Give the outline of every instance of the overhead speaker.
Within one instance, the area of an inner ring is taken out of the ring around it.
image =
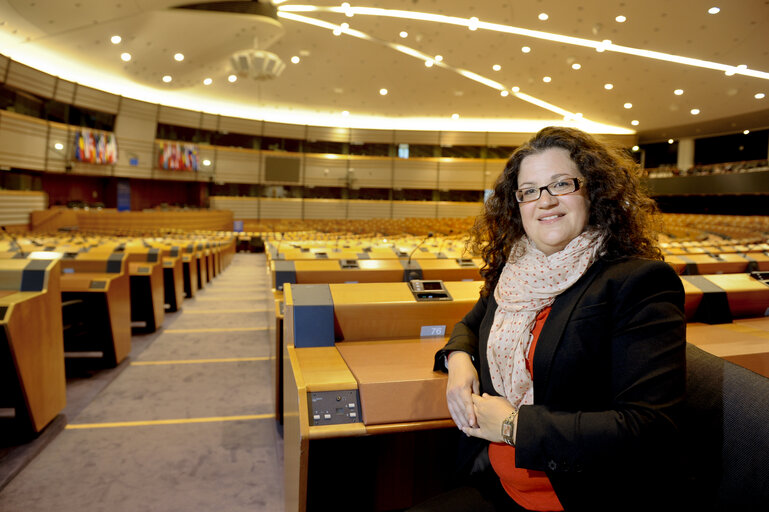
[[[285,64],[279,56],[271,52],[263,50],[250,49],[237,52],[231,56],[230,60],[233,70],[238,77],[243,78],[250,78],[256,80],[267,80],[277,78],[285,68]]]

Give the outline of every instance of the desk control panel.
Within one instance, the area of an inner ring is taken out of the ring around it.
[[[358,390],[341,390],[339,391],[332,391],[310,392],[308,397],[309,415],[309,425],[312,426],[341,424],[361,422],[360,405]]]

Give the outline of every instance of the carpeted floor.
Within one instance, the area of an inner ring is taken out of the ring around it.
[[[180,312],[167,314],[162,329],[150,335],[134,336],[131,357],[116,370],[68,382],[68,406],[64,413],[67,425],[53,434],[35,457],[0,491],[0,508],[3,512],[162,511],[282,512],[283,507],[282,441],[274,419],[273,372],[274,310],[264,255],[238,253],[230,266],[192,299],[186,299]],[[0,457],[0,473],[5,463],[15,457]]]

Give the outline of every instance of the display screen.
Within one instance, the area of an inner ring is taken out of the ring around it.
[[[428,281],[424,281],[422,284],[424,290],[439,290],[443,289],[442,283],[433,281],[433,282]]]

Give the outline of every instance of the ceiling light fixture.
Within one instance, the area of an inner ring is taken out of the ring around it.
[[[577,70],[581,69],[581,64],[577,63],[575,63],[571,65],[572,69]]]
[[[531,48],[527,46],[523,46],[521,49],[522,52],[525,53],[529,53],[531,52]]]
[[[436,55],[434,58],[435,61],[438,62],[442,62],[443,60],[443,56],[441,55]]]
[[[54,147],[55,149],[60,151],[61,150],[65,147],[64,146],[61,142],[56,142],[54,145]]]
[[[174,60],[178,62],[179,62],[183,61],[185,57],[184,56],[182,53],[176,53],[174,56]]]
[[[548,20],[549,17],[548,14],[544,13],[540,13],[538,16],[538,18],[539,20],[544,21]]]
[[[509,94],[510,93],[506,90],[504,90],[500,92],[500,95],[503,97],[507,97]]]
[[[674,94],[679,96],[682,95],[683,95],[684,91],[683,89],[676,89],[675,91],[674,89]]]
[[[458,113],[453,113],[451,116],[452,119],[455,120],[459,119],[459,117],[460,117]]]
[[[300,57],[296,56],[292,56],[290,60],[291,60],[292,63],[297,64],[301,61]]]
[[[750,133],[750,130],[747,130],[747,129],[743,131],[743,134],[746,135]]]
[[[612,51],[646,58],[723,71],[729,70],[732,66],[708,61],[630,47],[615,45],[609,40],[598,41],[493,23],[482,22],[475,18],[468,19],[456,17],[419,12],[366,7],[351,7],[346,3],[341,7],[317,7],[316,11],[321,11],[387,17],[434,22],[446,24],[479,28],[492,31],[529,37],[596,49],[598,51]],[[291,12],[305,10],[305,6],[280,5],[278,9],[278,16],[319,25],[319,21],[308,18],[294,17]],[[769,79],[769,73],[745,68],[737,73],[758,78]]]
[[[125,61],[123,62],[128,62],[130,61],[132,57],[130,53],[125,52],[120,55],[121,60]]]
[[[615,17],[615,21],[619,23],[623,23],[628,19],[623,15],[617,15],[619,16]]]
[[[638,120],[632,120],[631,123],[631,125],[636,126],[640,125]]]
[[[546,83],[550,83],[552,79],[551,78],[550,76],[545,76],[541,79]]]
[[[632,103],[628,102],[623,105],[625,109],[631,109],[633,107]]]
[[[501,65],[497,64],[496,64],[492,66],[492,69],[495,71],[500,71],[501,69]]]
[[[755,99],[761,99],[765,98],[765,93],[756,93],[754,96]]]
[[[718,7],[710,7],[707,12],[710,14],[716,14],[720,12],[720,8]]]
[[[204,166],[210,166],[211,164],[211,160],[207,159],[204,159],[202,162]]]
[[[425,66],[429,68],[433,66],[434,65],[434,61],[431,59],[429,59],[425,61]]]
[[[606,90],[610,90],[613,89],[614,85],[610,83],[607,83],[603,85]]]
[[[233,74],[231,74],[228,76],[228,80],[231,84],[232,83],[236,82],[238,78],[237,75]]]
[[[700,113],[700,109],[694,108],[695,109],[691,109],[690,112],[693,115],[698,115]]]
[[[213,81],[211,78],[206,78],[203,80],[203,84],[206,85],[211,85]]]
[[[345,111],[347,110],[343,111],[342,112],[342,116],[349,116],[349,111]]]
[[[110,39],[111,43],[116,45],[120,43],[122,40],[121,36],[117,35],[113,35]]]
[[[479,23],[479,19],[476,17],[470,17],[468,26],[469,30],[474,31],[478,29]]]
[[[337,36],[341,35],[342,31],[342,29],[340,28],[336,28],[332,30],[333,35]]]
[[[401,31],[399,34],[400,37],[403,38],[407,38],[408,36],[408,32],[404,31]]]
[[[638,145],[635,145],[631,148],[633,152],[638,152],[640,148]]]
[[[516,86],[512,87],[512,92],[517,93],[520,91],[520,87]]]
[[[388,94],[388,90],[386,88],[382,88],[379,90],[379,94],[383,96],[387,95]]]
[[[165,75],[162,77],[162,81],[165,83],[170,83],[172,80],[172,76],[170,75]]]
[[[668,139],[668,144],[673,144],[675,142],[674,139],[670,138],[672,139]]]

